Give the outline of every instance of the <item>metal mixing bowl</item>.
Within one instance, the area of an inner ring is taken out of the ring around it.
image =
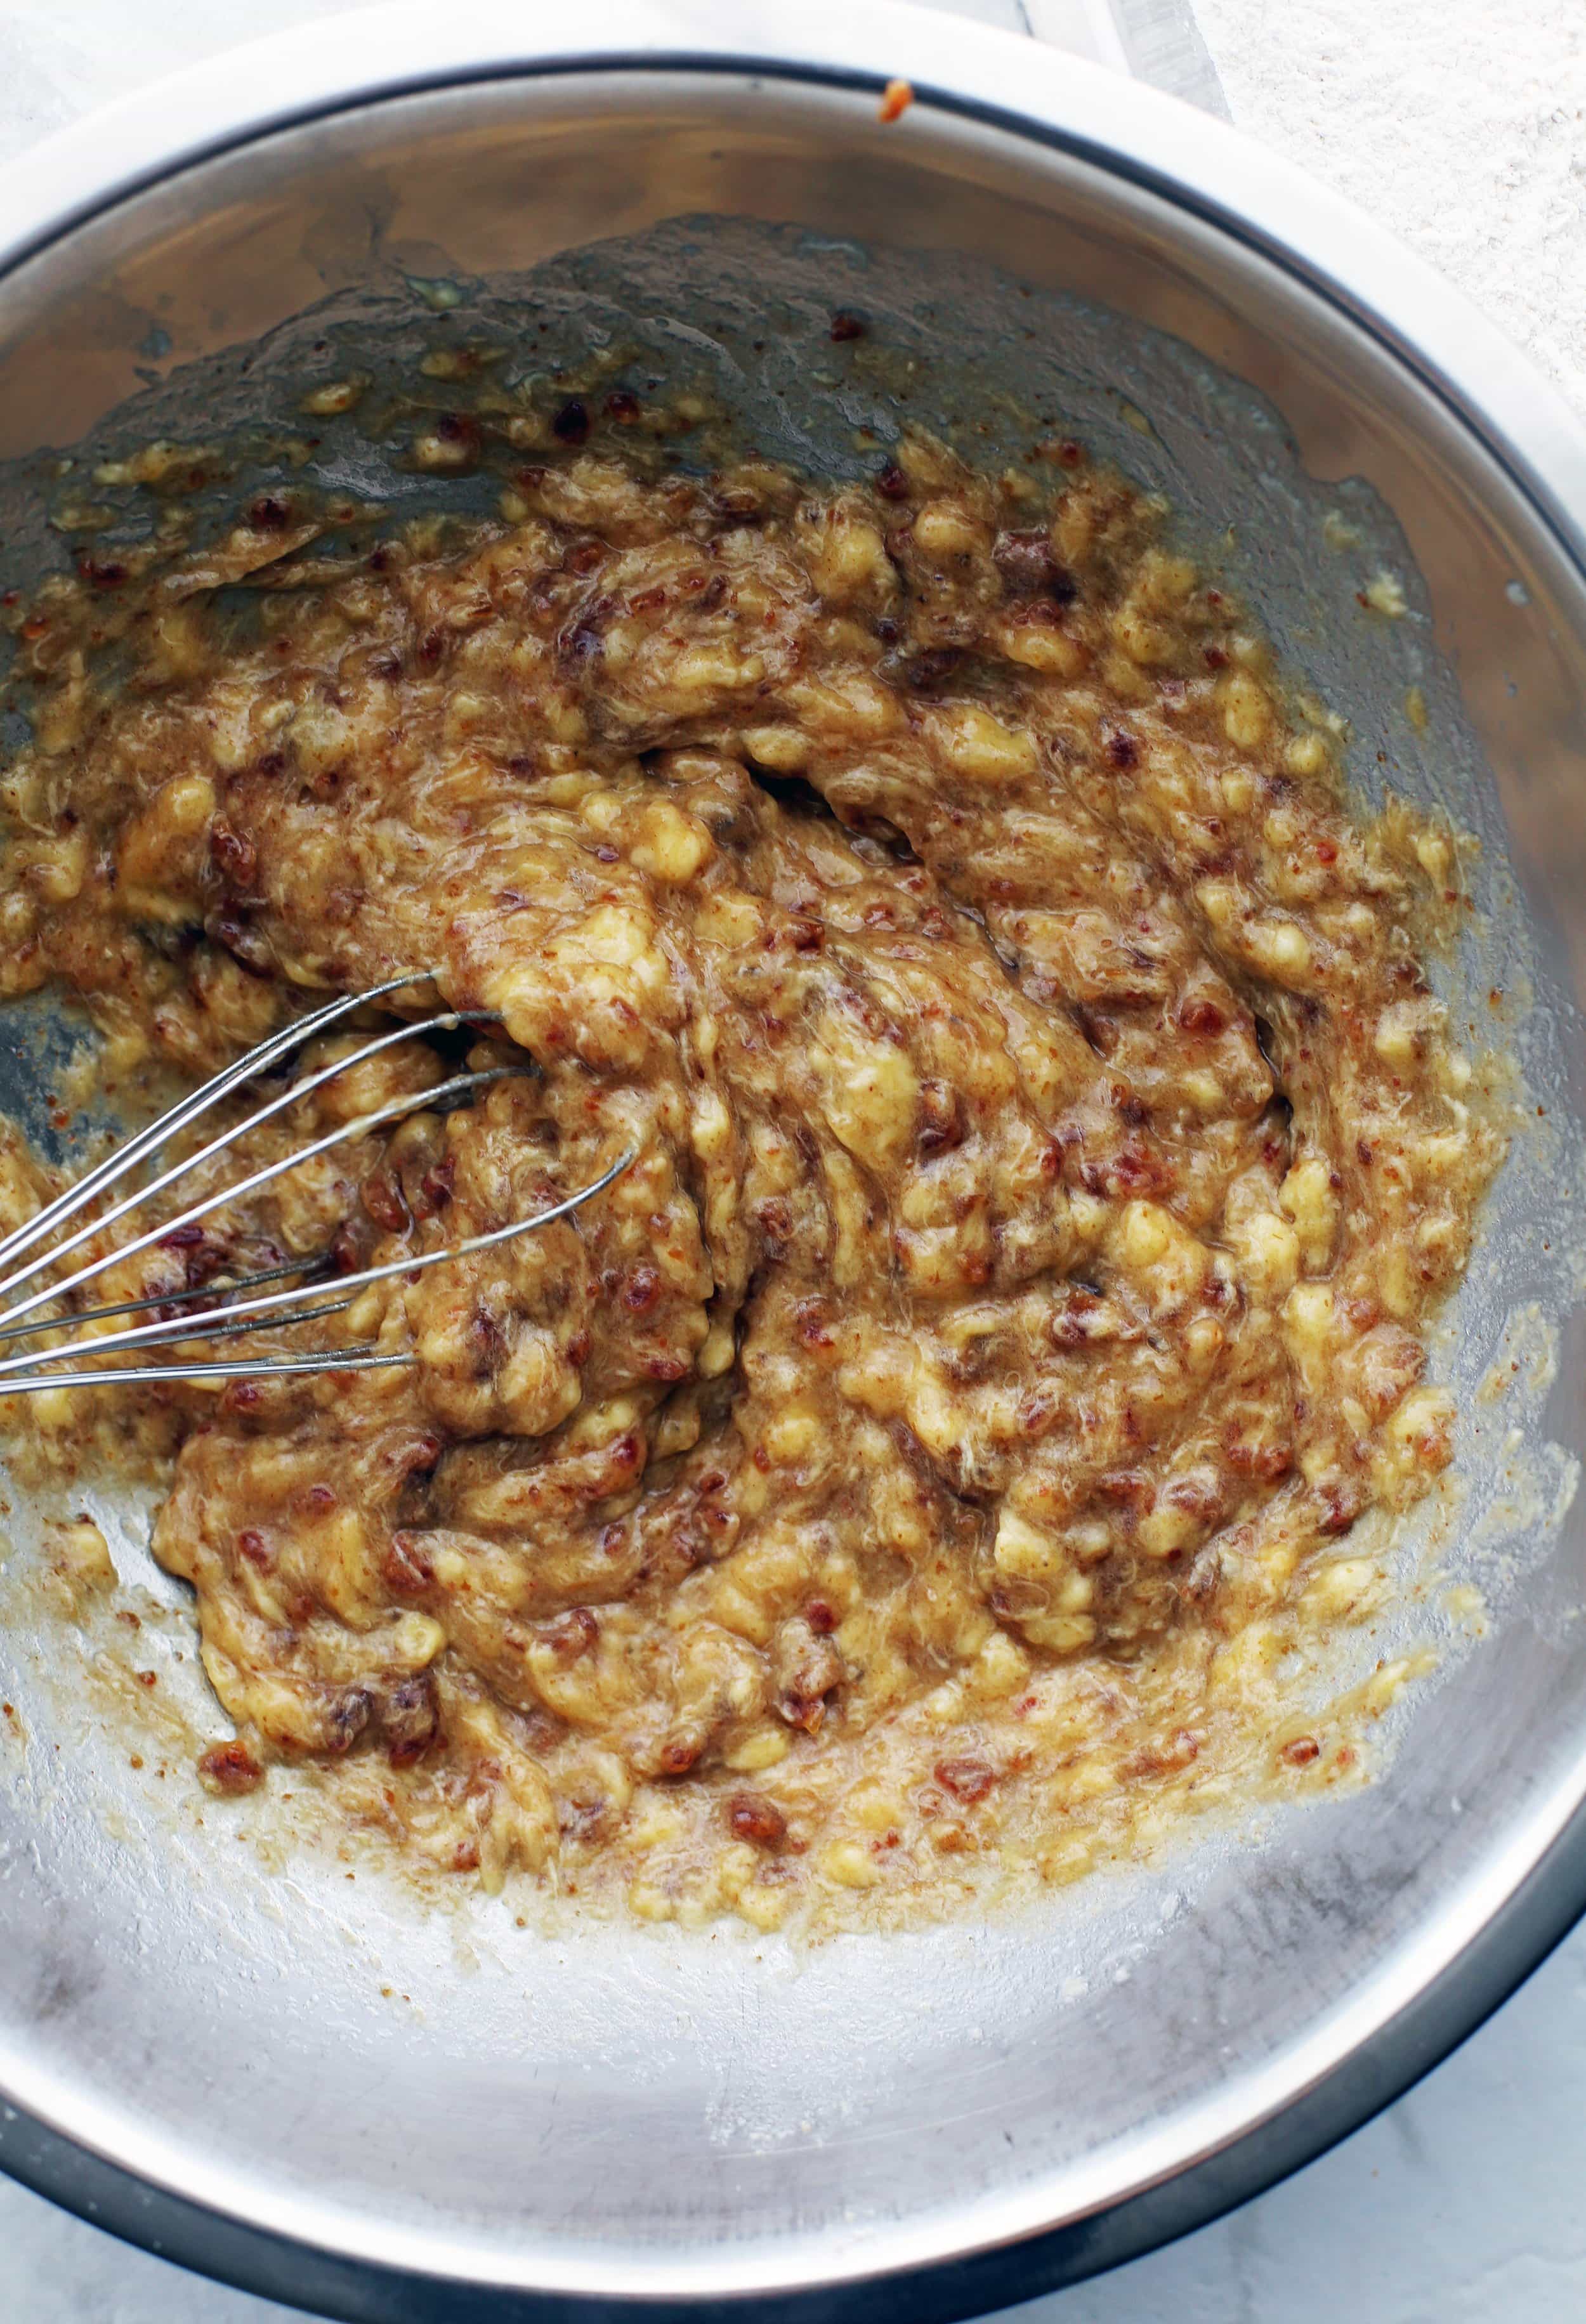
[[[349,330],[438,327],[437,282],[500,319],[493,278],[542,263],[567,330],[587,315],[730,381],[734,364],[776,443],[852,464],[855,425],[897,423],[824,375],[816,319],[832,284],[919,357],[918,415],[996,431],[1033,394],[1166,491],[1351,726],[1351,771],[1369,793],[1390,777],[1480,830],[1482,934],[1445,973],[1454,999],[1503,986],[1502,1031],[1545,1117],[1518,1146],[1436,1365],[1460,1389],[1464,1499],[1395,1551],[1399,1609],[1356,1659],[1431,1637],[1443,1665],[1406,1696],[1369,1788],[1202,1826],[1175,1847],[1011,1919],[797,1950],[732,1932],[518,1926],[513,1908],[471,1896],[427,1913],[378,1868],[241,1844],[250,1819],[141,1769],[89,1682],[103,1638],[30,1618],[30,1498],[13,1488],[0,1669],[14,1739],[0,1743],[0,2162],[63,2203],[190,2264],[348,2317],[401,2319],[738,2297],[857,2313],[888,2274],[912,2317],[957,2316],[1110,2264],[1240,2200],[1362,2118],[1468,2031],[1563,1932],[1586,1895],[1586,1650],[1573,1459],[1582,1434],[1581,1085],[1586,833],[1586,442],[1562,406],[1456,298],[1356,216],[1217,124],[1108,75],[958,22],[866,5],[800,9],[793,30],[734,6],[585,5],[576,32],[523,37],[519,9],[382,10],[231,57],[41,148],[0,183],[0,562],[48,553],[46,445],[69,445],[133,396],[198,433],[254,411],[312,355],[312,327],[228,356],[328,296]],[[148,1593],[141,1653],[213,1733],[177,1591],[149,1566],[136,1510],[98,1499],[120,1565]],[[9,1045],[5,1101],[36,1117],[50,1054],[30,1035]],[[1379,562],[1403,576],[1410,611],[1387,622],[1356,603]],[[875,92],[893,74],[915,84],[914,108],[883,131]],[[1480,1588],[1482,1636],[1448,1618],[1450,1578]],[[1513,1396],[1485,1404],[1478,1384],[1513,1360]],[[1432,712],[1425,736],[1404,714],[1414,685]]]

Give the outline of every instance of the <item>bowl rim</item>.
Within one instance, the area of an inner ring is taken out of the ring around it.
[[[1136,82],[1120,106],[1116,73],[1009,32],[882,0],[812,0],[793,26],[745,17],[736,0],[586,0],[575,32],[538,25],[527,40],[515,6],[483,0],[460,24],[415,0],[400,0],[235,48],[92,114],[0,170],[0,287],[19,266],[143,189],[278,132],[403,97],[476,83],[622,72],[744,77],[869,94],[907,79],[921,106],[1066,152],[1170,202],[1278,267],[1362,329],[1439,399],[1498,465],[1586,583],[1586,430],[1562,397],[1469,301],[1350,203],[1222,123]],[[1490,1858],[1455,1928],[1425,1932],[1264,2078],[1283,2084],[1192,2151],[1057,2226],[1035,2181],[993,2221],[951,2211],[892,2230],[895,2255],[795,2273],[753,2255],[666,2270],[659,2291],[582,2265],[511,2280],[519,2313],[696,2315],[702,2304],[755,2302],[758,2313],[793,2316],[814,2293],[830,2314],[900,2296],[912,2317],[961,2317],[1116,2264],[1213,2219],[1311,2160],[1389,2103],[1483,2022],[1568,1932],[1586,1904],[1586,1759],[1555,1783]],[[1,2059],[0,2168],[100,2226],[204,2272],[338,2314],[400,2319],[496,2314],[508,2281],[432,2244],[436,2264],[392,2255],[402,2244],[347,2214],[278,2203],[252,2218],[212,2191],[193,2196],[96,2134],[91,2107],[4,2075]],[[359,2231],[316,2234],[313,2217]]]

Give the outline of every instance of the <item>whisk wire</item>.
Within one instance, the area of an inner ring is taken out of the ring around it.
[[[147,1335],[138,1343],[146,1346],[178,1343],[200,1338],[206,1342],[239,1336],[281,1326],[281,1317],[276,1314],[235,1319],[231,1309],[215,1311],[227,1319],[222,1326],[195,1333],[190,1318],[165,1318],[153,1326],[144,1327]],[[290,1314],[287,1319],[293,1325],[347,1311],[354,1303],[350,1297],[304,1307]],[[41,1353],[33,1361],[46,1362],[51,1354],[62,1359],[75,1353],[80,1353],[84,1345],[97,1348],[104,1343],[100,1340]]]
[[[0,1379],[0,1398],[56,1388],[80,1388],[113,1385],[146,1384],[151,1379],[191,1382],[290,1374],[300,1375],[366,1371],[406,1367],[415,1360],[408,1353],[384,1354],[361,1348],[302,1358],[277,1358],[261,1365],[238,1365],[225,1362],[96,1369],[76,1373]]]
[[[360,1346],[292,1355],[107,1367],[98,1360],[107,1355],[230,1339],[345,1313],[363,1289],[509,1242],[572,1213],[617,1179],[637,1157],[632,1146],[590,1184],[531,1214],[443,1247],[346,1273],[334,1272],[325,1252],[242,1275],[64,1314],[47,1313],[114,1265],[176,1239],[197,1241],[191,1231],[220,1207],[238,1202],[337,1146],[359,1139],[386,1123],[535,1070],[529,1062],[461,1073],[427,1089],[403,1093],[202,1199],[61,1277],[52,1272],[67,1259],[300,1101],[399,1042],[469,1024],[498,1021],[491,1011],[452,1010],[396,1027],[291,1085],[57,1242],[49,1240],[88,1204],[217,1104],[343,1016],[433,976],[426,970],[327,1003],[271,1037],[167,1112],[0,1243],[0,1267],[14,1263],[0,1288],[0,1342],[70,1332],[60,1344],[0,1357],[0,1397],[41,1390],[162,1379],[194,1381],[401,1368],[416,1360],[411,1353]],[[157,1310],[151,1321],[96,1335],[82,1326]],[[69,1372],[57,1368],[92,1358],[92,1368]],[[23,1299],[14,1296],[42,1275],[47,1277]],[[172,1307],[191,1304],[192,1313],[171,1314]],[[42,1242],[50,1246],[15,1266]]]
[[[180,1334],[168,1321],[72,1342],[57,1348],[0,1360],[0,1380],[26,1368],[34,1369],[88,1354],[111,1353],[171,1336],[201,1340],[226,1335],[224,1329],[211,1331],[210,1325],[227,1326],[234,1318],[271,1315],[279,1323],[284,1311],[306,1296],[300,1286],[207,1311],[181,1319]],[[635,1159],[635,1149],[629,1148],[601,1176],[576,1193],[526,1218],[429,1252],[409,1253],[397,1259],[335,1277],[337,1292],[347,1295],[379,1282],[414,1276],[423,1270],[509,1241],[571,1213],[613,1182]]]
[[[448,1012],[428,1019],[402,1025],[370,1041],[346,1057],[327,1065],[265,1102],[242,1125],[222,1133],[193,1155],[186,1157],[42,1254],[0,1281],[0,1300],[7,1297],[140,1208],[231,1148],[244,1131],[254,1131],[345,1072],[399,1043],[434,1030],[451,1030],[466,1021],[493,1021],[478,1012]],[[34,1299],[0,1310],[0,1323],[22,1315],[69,1286],[60,1281]],[[164,1223],[152,1238],[156,1240],[168,1236],[194,1214]],[[407,1111],[414,1110],[439,1093],[431,1090],[406,1099]],[[91,1277],[80,1275],[69,1278],[70,1285]],[[128,1248],[142,1249],[151,1238]]]
[[[75,1326],[205,1298],[213,1298],[290,1277],[303,1278],[300,1287],[306,1292],[324,1273],[330,1263],[324,1253],[229,1279],[217,1279],[89,1309],[76,1309],[52,1324],[51,1319],[32,1320],[0,1326],[0,1342],[33,1334],[69,1323]]]
[[[262,1042],[177,1103],[77,1181],[44,1209],[0,1240],[0,1267],[35,1245],[120,1178],[235,1090],[344,1016],[398,991],[430,981],[433,972],[422,971],[399,976],[356,994],[340,996]],[[0,1296],[9,1286],[0,1284]]]
[[[0,1323],[9,1324],[102,1275],[113,1265],[164,1241],[228,1204],[242,1199],[337,1145],[360,1138],[382,1124],[483,1084],[523,1074],[529,1068],[512,1066],[458,1075],[427,1090],[401,1094],[287,1156],[263,1166],[236,1184],[226,1186],[169,1220],[150,1228],[129,1243],[86,1264],[60,1280],[49,1282],[28,1298],[0,1312]]]

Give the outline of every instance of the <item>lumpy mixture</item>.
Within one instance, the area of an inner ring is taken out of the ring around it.
[[[416,1041],[347,1074],[253,1142],[253,1160],[474,1062],[520,1067],[458,1109],[423,1108],[118,1269],[95,1295],[186,1286],[326,1251],[357,1268],[502,1226],[637,1157],[578,1216],[490,1252],[367,1291],[296,1344],[373,1344],[412,1364],[355,1376],[67,1392],[8,1410],[64,1462],[86,1436],[171,1463],[153,1547],[195,1590],[205,1668],[234,1729],[200,1763],[220,1792],[334,1767],[321,1796],[444,1868],[626,1895],[648,1917],[734,1911],[770,1928],[798,1901],[860,1890],[931,1911],[1012,1869],[1060,1878],[1240,1773],[1327,1771],[1338,1738],[1294,1725],[1282,1677],[1305,1628],[1348,1619],[1381,1583],[1350,1529],[1418,1497],[1451,1455],[1450,1399],[1424,1378],[1426,1316],[1460,1273],[1499,1144],[1422,964],[1461,883],[1455,839],[1394,807],[1368,826],[1342,801],[1326,721],[1297,715],[1241,612],[1164,544],[1162,507],[1062,443],[1029,471],[988,477],[924,438],[838,490],[752,461],[693,479],[625,452],[629,398],[517,476],[498,521],[424,521],[333,561],[323,512],[273,494],[213,549],[148,574],[92,563],[14,615],[35,733],[9,774],[0,927],[9,991],[53,982],[88,1003],[111,1077],[211,1071],[318,997],[425,972],[402,1005],[493,1012],[449,1050]],[[5,1194],[23,1212],[46,1176],[14,1140]]]

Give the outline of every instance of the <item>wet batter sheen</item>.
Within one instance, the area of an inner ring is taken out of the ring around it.
[[[633,1166],[576,1218],[492,1253],[371,1291],[297,1343],[376,1342],[411,1368],[305,1381],[51,1394],[26,1416],[65,1460],[88,1430],[172,1458],[155,1554],[196,1589],[205,1666],[237,1737],[205,1755],[210,1786],[244,1792],[305,1758],[337,1767],[322,1796],[443,1867],[625,1895],[648,1917],[735,1910],[763,1928],[835,1890],[932,1911],[1009,1867],[1061,1877],[1240,1771],[1325,1765],[1331,1741],[1286,1718],[1284,1659],[1305,1625],[1347,1619],[1379,1584],[1347,1537],[1364,1512],[1410,1503],[1450,1459],[1450,1400],[1425,1379],[1425,1321],[1461,1271],[1498,1144],[1421,961],[1461,882],[1453,838],[1393,809],[1368,827],[1342,802],[1326,726],[1297,718],[1240,611],[1162,544],[1162,507],[1057,443],[1037,475],[981,475],[923,438],[841,490],[750,464],[702,481],[628,460],[617,416],[518,475],[498,522],[416,527],[331,567],[314,510],[271,495],[214,551],[150,579],[100,568],[15,612],[36,738],[9,774],[0,930],[11,991],[55,980],[88,1001],[113,1070],[210,1071],[316,997],[426,970],[410,1005],[494,1011],[470,1054],[524,1068],[461,1110],[423,1110],[113,1278],[162,1288],[332,1248],[350,1266],[441,1246],[558,1198],[634,1148]],[[269,1151],[457,1067],[416,1043],[307,1101]],[[14,1148],[8,1199],[23,1208],[39,1173]]]

